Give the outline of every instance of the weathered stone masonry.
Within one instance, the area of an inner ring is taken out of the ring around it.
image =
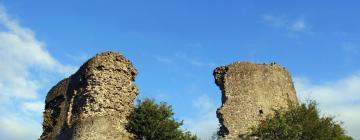
[[[62,140],[66,139],[87,140],[120,140],[132,139],[134,136],[126,131],[125,126],[127,122],[127,118],[133,109],[133,103],[134,99],[138,93],[138,89],[133,82],[137,72],[130,61],[123,56],[115,52],[105,52],[97,55],[89,60],[84,64],[80,68],[75,74],[61,81],[49,91],[45,101],[46,105],[45,107],[43,127],[44,130],[39,140],[50,140],[55,139]]]
[[[61,81],[50,90],[46,98],[44,115],[43,130],[40,140],[61,140],[65,139],[74,140],[125,140],[134,139],[134,135],[126,131],[125,126],[128,122],[127,118],[133,110],[133,102],[138,93],[138,89],[133,82],[137,72],[130,61],[123,56],[115,52],[105,52],[97,55],[83,64],[77,72],[68,78]],[[293,83],[289,73],[284,68],[277,64],[255,64],[247,62],[236,62],[227,66],[218,67],[214,71],[215,82],[222,91],[222,106],[218,109],[217,113],[221,126],[219,132],[223,137],[223,139],[239,139],[239,136],[247,133],[249,127],[256,125],[259,121],[267,116],[272,114],[272,109],[287,108],[289,104],[296,104],[298,103]]]
[[[247,62],[236,62],[227,66],[222,66],[215,69],[214,72],[215,83],[218,85],[222,92],[222,106],[217,111],[217,116],[221,125],[219,132],[223,136],[223,139],[239,139],[239,135],[243,135],[248,132],[248,128],[258,124],[259,121],[272,113],[272,109],[287,108],[289,104],[297,104],[298,102],[291,77],[285,68],[275,63],[269,64],[255,64]]]

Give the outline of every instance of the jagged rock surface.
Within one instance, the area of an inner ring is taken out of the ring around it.
[[[264,119],[267,115],[271,115],[273,113],[272,109],[286,108],[291,104],[297,104],[298,102],[292,80],[290,75],[285,68],[275,63],[267,64],[255,64],[247,62],[236,62],[227,66],[222,66],[215,69],[214,72],[215,83],[218,85],[222,92],[222,106],[217,111],[217,116],[221,125],[220,127],[219,134],[223,136],[223,139],[230,139],[228,140],[238,139],[248,132],[248,128],[257,125],[260,120]]]
[[[132,139],[134,136],[126,131],[125,126],[127,122],[127,118],[133,109],[133,101],[138,93],[138,89],[133,82],[137,72],[130,61],[118,53],[114,52],[104,52],[97,55],[89,60],[84,64],[80,68],[75,74],[61,81],[50,90],[46,98],[44,115],[43,130],[40,140],[66,140],[70,139],[83,140],[123,140]]]

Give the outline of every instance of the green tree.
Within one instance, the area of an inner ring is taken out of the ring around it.
[[[319,115],[319,111],[317,105],[315,101],[310,101],[310,102],[302,104],[298,106],[290,106],[290,108],[286,110],[274,110],[275,112],[273,116],[268,116],[265,120],[261,121],[258,127],[252,128],[252,132],[249,136],[253,137],[257,137],[260,139],[283,140],[346,140],[353,140],[350,136],[345,135],[345,131],[342,127],[342,123],[334,120],[334,117],[322,116]]]
[[[197,137],[188,131],[181,130],[180,127],[183,123],[182,121],[178,122],[173,117],[174,113],[170,105],[168,105],[164,102],[158,103],[157,105],[153,99],[147,99],[142,100],[138,100],[138,102],[133,112],[129,117],[129,121],[127,127],[128,131],[134,133],[137,139],[142,140],[197,140]]]

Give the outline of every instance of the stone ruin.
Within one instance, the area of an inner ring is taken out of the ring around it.
[[[43,132],[39,140],[69,140],[73,139],[80,140],[99,140],[112,139],[121,140],[134,139],[133,135],[126,131],[125,126],[128,123],[127,118],[133,109],[133,102],[138,93],[138,89],[133,82],[137,72],[130,61],[123,56],[115,52],[104,52],[97,55],[89,60],[84,64],[80,68],[75,74],[61,81],[50,90],[46,98],[44,115]]]
[[[126,140],[135,139],[134,135],[130,133],[126,130],[127,118],[134,109],[133,102],[138,93],[138,89],[133,82],[137,72],[130,61],[118,53],[114,52],[104,52],[97,55],[89,60],[84,64],[80,68],[75,74],[61,81],[50,90],[46,97],[44,114],[43,131],[40,140],[100,140],[107,139]],[[219,86],[222,92],[222,106],[216,111],[221,125],[219,132],[223,139],[238,139],[249,131],[249,127],[257,125],[259,121],[272,114],[272,109],[287,108],[289,104],[297,104],[298,102],[292,80],[286,69],[277,64],[255,64],[247,62],[236,62],[227,66],[223,66],[219,67],[214,70],[215,83]]]
[[[249,128],[258,124],[260,120],[264,119],[267,115],[271,115],[273,112],[272,110],[281,108],[286,109],[291,104],[298,104],[298,102],[293,83],[290,75],[285,68],[275,63],[267,64],[255,64],[247,62],[236,62],[227,66],[222,66],[215,69],[213,74],[215,79],[215,82],[219,87],[222,92],[222,105],[217,111],[217,116],[221,125],[218,134],[222,135],[222,139],[228,140],[239,139],[249,131]]]

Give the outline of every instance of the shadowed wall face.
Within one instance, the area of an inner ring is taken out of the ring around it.
[[[133,101],[138,93],[138,89],[133,82],[137,72],[130,61],[123,56],[115,52],[105,52],[97,55],[89,60],[72,76],[61,81],[50,90],[46,98],[46,103],[44,115],[43,130],[40,140],[57,139],[97,140],[106,139],[132,139],[134,136],[126,131],[125,126],[127,122],[127,118],[133,109]]]
[[[248,128],[258,124],[259,121],[272,114],[272,109],[287,108],[289,104],[297,104],[298,102],[292,80],[290,75],[285,68],[277,64],[255,64],[247,62],[236,62],[227,66],[222,66],[215,69],[214,74],[215,82],[219,87],[222,92],[222,105],[217,112],[217,116],[221,125],[219,132],[220,135],[224,136],[224,139],[239,139],[239,136],[243,135],[248,132]]]

